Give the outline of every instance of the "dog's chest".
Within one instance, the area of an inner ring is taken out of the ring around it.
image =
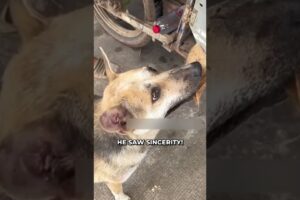
[[[96,171],[99,176],[100,182],[107,180],[111,180],[112,179],[119,182],[125,182],[134,172],[145,156],[148,148],[145,146],[132,146],[122,145],[118,144],[117,140],[125,140],[130,138],[113,134],[106,133],[96,128],[94,136],[94,146],[95,150],[94,152],[96,160]]]
[[[146,151],[141,151],[140,147],[136,146],[137,147],[129,147],[125,148],[118,154],[112,157],[112,163],[117,166],[118,170],[116,170],[120,173],[117,173],[120,180],[123,182],[127,180],[137,168],[146,155]]]
[[[142,160],[145,156],[146,155],[146,151],[141,149],[141,147],[137,146],[133,146],[135,147],[127,147],[122,149],[119,154],[115,155],[112,160],[113,160],[114,163],[118,163],[119,165],[130,166],[135,165],[141,162]]]
[[[119,154],[114,160],[119,163],[123,163],[120,166],[120,168],[124,170],[121,176],[120,175],[122,183],[123,182],[127,180],[137,168],[141,162],[144,158],[146,154],[146,152],[140,153],[136,151],[131,151],[127,152],[124,152],[124,154]]]

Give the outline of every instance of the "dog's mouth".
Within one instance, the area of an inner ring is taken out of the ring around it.
[[[190,94],[189,94],[185,96],[181,97],[175,101],[170,104],[171,105],[169,109],[168,109],[166,114],[165,117],[167,117],[180,107],[181,105],[189,101],[190,101],[194,94],[194,93]]]

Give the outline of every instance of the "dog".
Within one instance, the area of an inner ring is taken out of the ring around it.
[[[93,70],[92,66],[93,50],[93,31],[89,23],[92,19],[92,5],[71,12],[65,15],[53,18],[47,26],[37,26],[38,22],[25,11],[20,4],[16,4],[21,11],[14,15],[16,7],[12,11],[14,22],[24,41],[19,51],[12,59],[6,69],[2,79],[2,86],[0,96],[0,164],[0,191],[15,200],[84,199],[86,194],[78,194],[76,180],[78,175],[90,173],[77,168],[78,166],[92,163],[93,156],[93,140],[92,136],[93,130]],[[22,21],[26,24],[25,31]],[[93,173],[92,166],[89,172]],[[21,2],[15,0],[15,4]]]
[[[132,118],[148,119],[155,118],[164,118],[171,109],[194,95],[200,85],[202,74],[202,68],[199,62],[195,62],[160,73],[153,68],[147,66],[121,73],[117,73],[113,71],[113,67],[104,51],[102,50],[103,59],[105,64],[105,70],[109,83],[104,90],[102,100],[96,102],[94,112],[94,183],[105,182],[116,200],[128,200],[131,198],[123,192],[122,185],[133,173],[137,168],[145,156],[148,148],[144,146],[122,146],[117,144],[117,139],[154,139],[160,130],[148,130],[142,129],[136,130],[128,129],[127,124],[128,120]]]

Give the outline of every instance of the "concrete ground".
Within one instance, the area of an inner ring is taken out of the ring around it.
[[[199,131],[194,130],[182,131],[161,131],[158,137],[165,139],[184,139],[184,146],[153,146],[150,150],[145,159],[134,174],[124,185],[125,193],[132,197],[132,200],[206,200],[206,163],[205,159],[206,155],[205,128],[205,103],[199,108],[195,106],[194,101],[189,101],[178,108],[170,117],[181,118],[187,118],[195,116],[201,117],[199,122],[203,128]],[[176,54],[168,52],[161,47],[159,43],[152,43],[141,49],[133,49],[126,46],[113,39],[112,37],[103,32],[101,27],[95,22],[95,57],[100,55],[98,47],[101,46],[106,52],[110,60],[120,66],[120,70],[124,71],[146,65],[152,65],[160,71],[166,70],[183,64],[184,60]],[[104,184],[95,184],[95,200],[113,200],[112,196],[110,192]],[[95,94],[101,96],[104,86],[105,88],[106,81],[102,79],[95,79]]]
[[[263,177],[258,177],[254,171],[261,168],[255,168],[257,162],[259,166],[273,166],[271,170],[281,173],[281,176],[270,177],[266,176],[267,184],[271,180],[275,181],[276,186],[264,187],[260,190],[258,186],[263,183],[258,182],[255,188],[263,192],[257,193],[253,192],[249,193],[240,193],[237,191],[229,193],[210,194],[207,199],[216,200],[248,200],[252,199],[261,200],[298,200],[300,196],[298,191],[296,195],[294,190],[288,188],[295,182],[284,182],[288,180],[280,177],[286,175],[289,177],[298,176],[299,172],[294,170],[290,163],[298,162],[300,158],[300,136],[299,132],[300,128],[300,105],[298,105],[291,99],[287,98],[281,102],[272,106],[263,109],[259,112],[253,115],[245,121],[214,145],[207,151],[208,166],[211,166],[209,160],[230,161],[236,162],[245,160],[253,162],[245,170],[245,176],[256,177],[256,181],[261,179],[265,182]],[[240,182],[239,184],[245,185],[247,191],[252,191],[251,182]],[[208,174],[211,174],[210,168],[208,168]],[[264,170],[269,171],[269,169],[264,167]],[[207,187],[213,187],[213,183]],[[226,188],[226,183],[222,186]],[[292,170],[287,171],[288,167]]]

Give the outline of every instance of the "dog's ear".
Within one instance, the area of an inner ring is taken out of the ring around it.
[[[133,117],[133,116],[127,109],[122,106],[118,106],[110,109],[101,114],[100,119],[99,119],[101,127],[106,131],[110,133],[124,133],[126,130],[127,132],[127,121],[128,119]]]
[[[106,75],[107,76],[109,81],[111,81],[115,79],[115,77],[116,79],[118,75],[117,74],[114,70],[113,65],[109,60],[107,55],[104,51],[102,47],[99,48],[102,54],[102,59],[103,57],[104,64]]]

